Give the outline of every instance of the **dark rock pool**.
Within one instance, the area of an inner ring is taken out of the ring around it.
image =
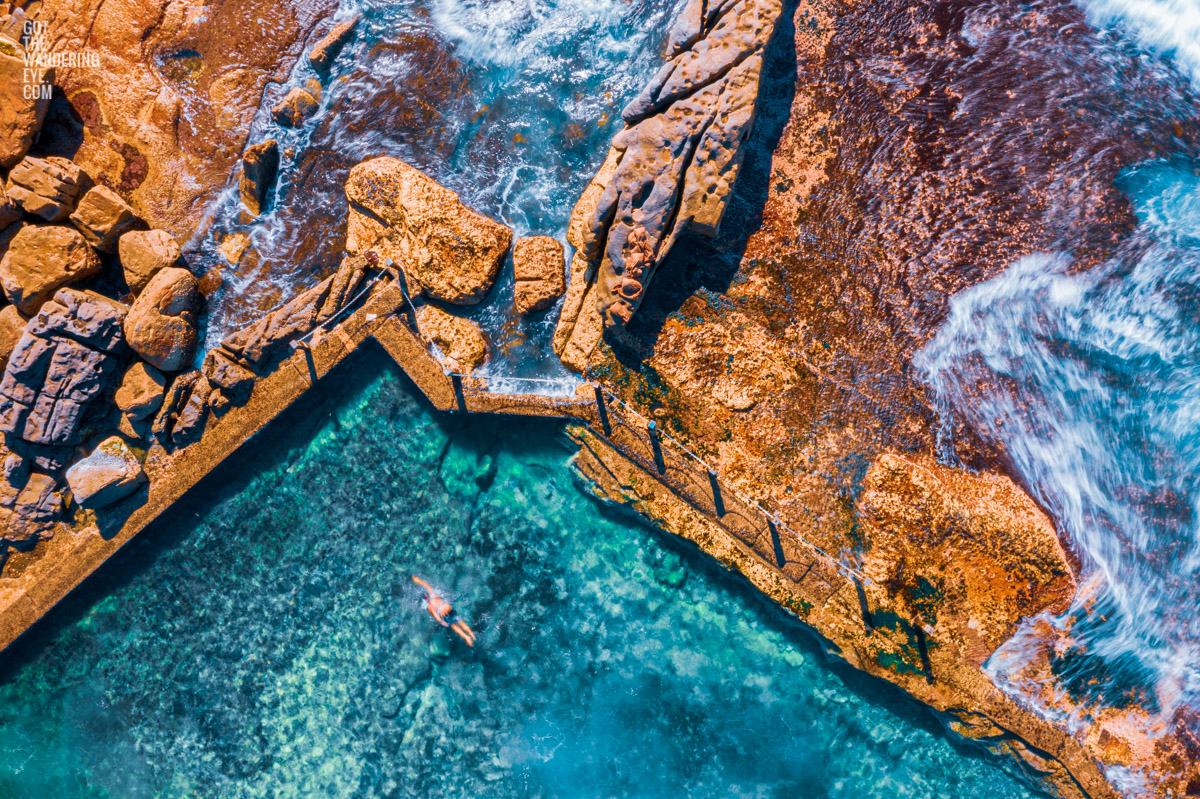
[[[437,796],[840,797],[1031,796],[1011,762],[952,741],[933,714],[888,686],[826,659],[819,641],[705,556],[593,500],[573,472],[560,430],[552,424],[436,416],[381,353],[361,355],[216,475],[158,527],[144,534],[0,660],[0,797],[348,797]],[[431,621],[410,578],[415,573],[442,587],[480,635],[473,650]]]

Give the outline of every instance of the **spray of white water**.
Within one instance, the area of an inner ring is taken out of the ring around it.
[[[941,406],[944,422],[942,457],[954,461],[949,419],[956,416],[1005,448],[1024,484],[1053,516],[1083,562],[1083,588],[1070,612],[1050,623],[1062,634],[1052,664],[1056,677],[1080,708],[1065,722],[1085,725],[1087,709],[1137,703],[1166,719],[1181,704],[1200,700],[1200,580],[1200,305],[1200,181],[1189,164],[1158,162],[1127,172],[1120,184],[1137,204],[1141,222],[1131,241],[1108,263],[1076,274],[1067,255],[1045,254],[1026,257],[998,277],[955,296],[948,321],[917,359]],[[988,667],[999,684],[1037,705],[1036,686],[1023,683],[1019,671],[1043,636],[1033,622],[993,656]],[[1041,705],[1044,713],[1061,717],[1062,709]]]

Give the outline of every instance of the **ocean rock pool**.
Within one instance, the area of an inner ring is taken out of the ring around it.
[[[165,522],[146,532],[3,657],[0,690],[0,797],[798,796],[827,797],[1033,796],[1010,761],[952,740],[932,713],[889,686],[827,659],[817,639],[704,555],[594,500],[573,471],[558,427],[540,422],[437,416],[381,352],[363,352],[210,479]],[[409,577],[417,573],[439,586],[477,630],[479,643],[471,650],[430,620]]]

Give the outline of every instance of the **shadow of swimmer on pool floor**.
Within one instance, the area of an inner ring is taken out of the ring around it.
[[[452,630],[469,646],[473,647],[475,642],[475,635],[466,622],[458,617],[451,604],[435,592],[429,583],[414,575],[411,579],[425,591],[426,608],[430,614],[439,624]]]

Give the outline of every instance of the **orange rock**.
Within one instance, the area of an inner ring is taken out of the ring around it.
[[[511,229],[461,204],[456,193],[444,187],[420,171],[395,158],[383,157],[360,163],[351,170],[345,189],[350,205],[346,251],[358,255],[372,248],[380,258],[393,260],[404,270],[411,292],[446,302],[463,305],[478,303],[493,284],[513,239]]]
[[[564,249],[560,242],[549,236],[535,236],[517,239],[513,248],[513,269],[515,282],[514,303],[517,313],[526,314],[546,309],[566,291]]]

